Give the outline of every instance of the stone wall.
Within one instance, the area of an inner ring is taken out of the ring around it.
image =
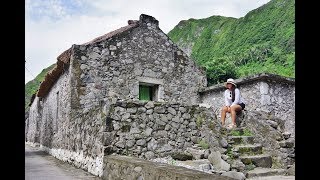
[[[211,105],[216,109],[222,106],[222,100],[223,86],[205,88],[207,83],[205,73],[160,30],[157,21],[147,16],[141,16],[138,26],[105,40],[89,44],[79,45],[73,45],[71,49],[70,65],[65,67],[64,73],[60,76],[47,95],[42,98],[36,97],[31,105],[29,115],[26,121],[26,141],[39,144],[56,158],[68,162],[93,174],[99,176],[103,176],[104,156],[114,153],[149,159],[166,156],[178,151],[182,151],[202,141],[207,142],[212,150],[220,150],[219,140],[220,136],[217,116],[214,110],[201,107],[197,103],[206,103]],[[246,110],[256,110],[265,111],[285,120],[285,128],[294,135],[294,82],[267,76],[260,76],[236,82],[241,86],[241,92],[247,103]],[[139,84],[155,85],[157,102],[151,101],[139,101]],[[202,89],[201,97],[198,92]]]
[[[295,81],[292,79],[270,74],[266,74],[262,73],[257,75],[251,76],[241,79],[235,80],[246,103],[245,109],[249,111],[253,110],[258,111],[262,111],[268,113],[272,116],[279,118],[285,121],[284,130],[290,132],[293,137],[295,136]],[[220,117],[221,108],[224,104],[223,94],[225,90],[224,84],[219,84],[214,86],[208,87],[201,91],[201,98],[203,103],[211,105],[213,109],[217,114]]]
[[[93,174],[98,176],[102,174],[103,148],[98,131],[103,132],[102,119],[96,116],[98,113],[101,117],[100,109],[97,113],[92,112],[87,114],[75,114],[73,109],[70,108],[74,105],[71,97],[76,93],[75,89],[71,85],[72,75],[74,70],[69,66],[60,77],[50,90],[46,97],[41,98],[37,97],[34,100],[30,108],[30,111],[27,130],[26,134],[27,142],[38,144],[53,156],[63,161],[68,162]]]
[[[26,129],[27,141],[38,142],[50,153],[59,159],[69,162],[98,176],[102,176],[102,164],[105,148],[103,139],[106,128],[107,112],[112,104],[118,99],[139,99],[139,84],[153,85],[157,86],[156,100],[162,102],[183,102],[191,104],[195,104],[199,102],[198,90],[207,84],[204,70],[196,66],[193,60],[189,59],[158,27],[158,21],[149,16],[141,15],[138,27],[117,34],[106,40],[80,45],[72,45],[70,52],[70,69],[60,77],[40,104],[37,97],[33,104],[30,113],[30,118],[26,121],[28,125]],[[143,139],[137,143],[143,143]]]
[[[108,39],[93,43],[82,45],[73,45],[72,49],[73,55],[72,59],[73,77],[72,86],[77,88],[77,92],[75,101],[78,100],[76,106],[84,110],[82,113],[87,113],[93,106],[99,106],[99,102],[106,97],[114,97],[122,99],[139,99],[139,84],[147,84],[156,86],[156,91],[157,101],[176,102],[195,104],[200,102],[198,91],[201,88],[206,87],[207,83],[205,71],[197,66],[193,60],[189,58],[183,51],[178,48],[158,26],[159,22],[145,15],[141,15],[138,26],[123,32],[115,35]]]
[[[40,134],[40,123],[42,116],[42,106],[40,106],[40,102],[38,97],[36,97],[30,107],[29,111],[29,115],[26,121],[25,134],[25,140],[28,141],[36,143],[38,143],[41,141],[39,140]]]
[[[55,143],[61,141],[61,137],[64,137],[66,133],[63,127],[59,126],[69,120],[70,110],[70,81],[69,70],[67,66],[65,71],[51,89],[47,96],[42,98],[40,97],[35,97],[30,107],[29,114],[28,123],[27,121],[28,126],[26,129],[26,137],[27,141],[39,143],[49,147],[59,147],[62,145],[59,143]]]
[[[164,157],[178,151],[182,151],[198,143],[202,140],[214,146],[218,147],[219,145],[213,134],[219,130],[204,135],[203,126],[207,128],[212,127],[213,131],[216,127],[217,121],[210,110],[195,105],[191,106],[180,104],[174,104],[138,101],[118,101],[111,106],[106,122],[106,131],[104,135],[104,145],[106,146],[105,155],[113,153],[125,155],[130,155],[146,159],[153,159],[159,157]]]
[[[121,179],[132,180],[153,180],[157,179],[166,180],[210,180],[214,179],[217,180],[228,180],[235,179],[226,176],[222,176],[214,174],[211,174],[182,167],[159,163],[148,161],[138,158],[131,157],[125,156],[118,156],[110,155],[104,157],[104,162],[106,162],[106,167],[103,174],[102,179],[107,180]]]

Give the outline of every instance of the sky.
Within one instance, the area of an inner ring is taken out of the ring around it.
[[[239,18],[244,16],[250,11],[257,8],[271,0],[25,0],[25,84],[33,79],[45,68],[57,62],[57,57],[64,51],[68,49],[74,44],[82,44],[92,40],[97,37],[127,25],[127,20],[139,20],[140,14],[146,14],[155,17],[159,22],[159,27],[165,34],[171,30],[182,20],[187,20],[191,18],[198,19],[206,18],[215,15]]]

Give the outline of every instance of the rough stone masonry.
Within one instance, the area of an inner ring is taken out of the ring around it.
[[[29,115],[26,121],[26,141],[39,144],[54,156],[98,176],[102,176],[104,164],[103,160],[105,155],[115,153],[149,159],[165,156],[180,149],[185,149],[192,146],[203,138],[213,147],[219,150],[218,133],[217,128],[219,122],[211,109],[198,107],[200,103],[205,103],[215,106],[214,97],[219,96],[221,92],[203,95],[203,89],[207,88],[207,82],[205,72],[176,45],[170,39],[159,27],[159,22],[153,17],[142,14],[139,20],[129,20],[127,25],[81,45],[74,45],[58,56],[56,67],[47,74],[38,91],[31,102]],[[272,94],[276,94],[277,98],[281,98],[281,92],[272,88],[278,84],[268,84],[267,93],[265,87],[259,90],[266,95],[270,94],[269,99],[273,103]],[[149,94],[149,101],[141,101],[143,87]],[[205,135],[203,126],[212,126],[211,131]],[[256,103],[255,99],[250,100],[249,110]],[[281,111],[275,111],[277,115],[281,115]],[[286,112],[292,112],[293,106]],[[266,106],[255,106],[264,109]],[[277,110],[278,107],[268,106]],[[269,102],[266,96],[264,102]],[[282,101],[287,101],[284,97]]]
[[[39,89],[36,97],[31,104],[26,135],[27,141],[36,142],[47,148],[58,158],[72,163],[97,175],[102,175],[102,160],[105,148],[101,138],[107,128],[105,123],[110,105],[118,99],[127,99],[138,100],[141,86],[151,87],[153,101],[164,102],[176,102],[188,104],[198,104],[200,99],[198,92],[200,88],[207,86],[205,71],[196,65],[182,50],[177,47],[159,27],[159,22],[153,17],[142,14],[139,21],[130,20],[126,26],[81,45],[74,45],[59,56],[56,68],[46,76]]]

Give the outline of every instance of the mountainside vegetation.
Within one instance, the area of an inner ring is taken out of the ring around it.
[[[294,0],[273,0],[260,7],[251,11],[239,19],[230,17],[217,16],[213,16],[203,19],[190,19],[181,21],[167,34],[173,41],[201,66],[206,68],[208,81],[208,85],[211,85],[223,82],[228,78],[233,78],[235,79],[263,72],[276,74],[288,77],[294,78],[295,74],[295,4]],[[27,110],[32,94],[36,93],[47,72],[54,68],[56,64],[53,64],[44,70],[34,79],[28,82],[25,86],[25,109]]]
[[[30,107],[27,105],[29,105],[31,98],[32,95],[36,93],[40,85],[40,84],[44,79],[46,74],[50,71],[55,67],[56,63],[55,63],[42,70],[41,73],[36,76],[35,79],[32,80],[28,82],[25,86],[25,110],[26,110]]]
[[[294,78],[295,74],[295,4],[294,0],[273,0],[260,7],[251,11],[244,16],[238,19],[229,17],[217,16],[213,16],[203,19],[195,19],[183,20],[168,33],[168,36],[182,49],[201,66],[206,68],[207,71],[208,85],[220,83],[231,77],[235,79],[263,72],[276,74],[288,77]]]

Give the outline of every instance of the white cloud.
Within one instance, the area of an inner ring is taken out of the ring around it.
[[[27,61],[26,66],[31,73],[26,70],[25,77],[25,83],[35,78],[29,74],[38,75],[43,69],[56,62],[57,56],[74,44],[81,44],[89,41],[99,36],[124,26],[126,26],[129,19],[135,20],[139,19],[140,14],[147,14],[153,16],[159,21],[159,25],[162,30],[167,33],[182,20],[186,20],[190,18],[200,19],[201,18],[206,18],[213,15],[217,15],[240,18],[250,11],[268,2],[269,0],[195,0],[137,0],[133,1],[129,0],[75,0],[71,1],[63,0],[26,0],[25,9],[26,7],[25,38],[25,52]]]

